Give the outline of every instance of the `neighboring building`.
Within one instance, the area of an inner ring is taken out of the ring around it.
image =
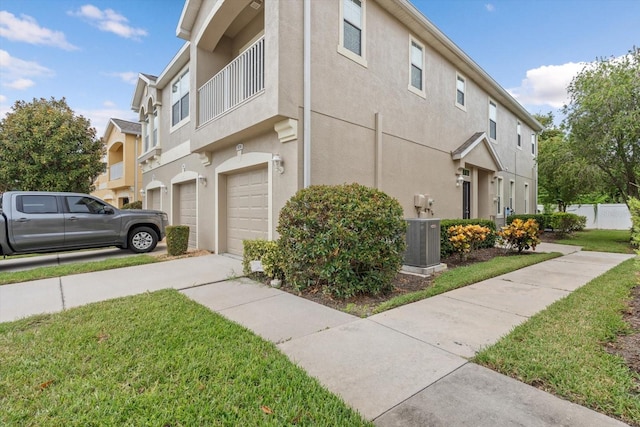
[[[132,104],[142,124],[144,147],[139,159],[142,165],[147,207],[167,210],[173,223],[191,226],[190,245],[241,256],[243,238],[275,238],[279,210],[296,191],[308,185],[358,182],[382,190],[399,200],[407,217],[486,218],[503,223],[506,207],[521,213],[536,211],[536,136],[542,126],[496,82],[406,0],[326,0],[322,1],[230,0],[186,0],[176,34],[187,41],[158,77],[140,73]],[[311,8],[305,21],[305,7]]]
[[[106,148],[106,171],[96,179],[95,185],[96,189],[92,194],[119,208],[127,203],[141,200],[142,178],[142,171],[137,159],[142,150],[141,139],[141,124],[119,119],[111,118],[106,128],[103,138]]]

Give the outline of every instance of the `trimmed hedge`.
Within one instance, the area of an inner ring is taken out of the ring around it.
[[[632,225],[631,232],[631,242],[632,246],[636,248],[640,248],[640,199],[630,198],[628,201],[628,205],[630,210],[631,216]]]
[[[245,275],[252,276],[261,276],[251,271],[250,261],[260,260],[265,275],[270,278],[282,279],[284,275],[282,268],[283,261],[281,256],[281,252],[276,241],[269,241],[261,239],[243,240],[243,271]]]
[[[133,201],[135,202],[128,203],[123,205],[122,209],[142,209],[142,201]]]
[[[184,255],[187,251],[188,247],[189,235],[189,226],[183,225],[176,225],[172,226],[166,226],[166,237],[167,251],[169,255],[174,256]]]
[[[515,219],[519,219],[525,222],[530,219],[534,219],[538,224],[539,230],[543,231],[548,228],[552,228],[552,215],[554,214],[548,213],[542,214],[523,214],[511,215],[507,217],[506,224],[508,225],[512,223]]]
[[[479,225],[480,226],[489,228],[490,232],[486,235],[486,239],[477,246],[477,248],[487,248],[494,247],[496,242],[496,225],[493,221],[486,219],[443,219],[440,223],[440,236],[441,240],[440,249],[441,257],[446,258],[455,252],[455,249],[448,238],[448,229],[453,226]]]
[[[572,213],[561,212],[557,212],[552,214],[551,223],[551,228],[561,234],[567,234],[576,231],[580,231],[584,229],[586,225],[586,217],[577,215]]]
[[[391,291],[393,279],[402,266],[405,247],[406,223],[403,217],[403,209],[397,200],[376,189],[366,187],[359,184],[333,186],[319,185],[300,190],[287,202],[281,211],[277,230],[281,236],[278,242],[283,260],[285,281],[295,289],[301,290],[313,286],[318,286],[336,298],[346,298],[359,294],[379,294]]]

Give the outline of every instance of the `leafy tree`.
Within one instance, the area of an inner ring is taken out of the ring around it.
[[[58,100],[53,98],[49,100],[33,98],[33,102],[17,101],[10,112],[0,122],[0,192],[12,189],[27,190],[89,192],[93,190],[93,181],[104,169],[102,158],[104,154],[104,147],[102,141],[96,138],[96,130],[90,126],[90,121],[82,116],[76,116],[64,99]]]
[[[566,139],[564,131],[553,124],[554,118],[552,112],[545,115],[535,115],[535,117],[545,128],[539,136],[538,156],[539,198],[543,204],[553,204],[558,203],[559,209],[563,211],[565,206],[578,201],[582,196],[595,192],[598,188],[600,171],[595,167],[573,153]]]
[[[588,164],[596,166],[602,173],[602,180],[606,184],[609,194],[617,195],[620,200],[627,201],[629,197],[638,197],[640,180],[640,49],[634,48],[626,55],[620,58],[600,59],[594,63],[586,66],[574,79],[568,88],[571,101],[562,111],[566,115],[565,124],[569,130],[569,144],[574,155]]]

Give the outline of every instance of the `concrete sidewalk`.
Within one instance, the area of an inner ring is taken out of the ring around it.
[[[542,243],[537,251],[558,251],[567,255],[492,279],[363,319],[349,315],[238,276],[242,272],[241,261],[218,255],[213,255],[11,285],[0,286],[0,322],[44,312],[53,312],[92,302],[166,288],[180,289],[187,296],[273,342],[291,359],[370,420],[381,426],[492,426],[501,425],[540,426],[621,426],[625,424],[469,362],[477,350],[494,342],[534,314],[632,256],[627,255],[578,251],[576,247]]]

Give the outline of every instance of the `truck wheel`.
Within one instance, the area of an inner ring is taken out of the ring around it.
[[[151,228],[145,227],[138,227],[131,232],[129,236],[129,248],[132,252],[137,253],[144,253],[152,251],[156,247],[158,240],[157,234]]]

